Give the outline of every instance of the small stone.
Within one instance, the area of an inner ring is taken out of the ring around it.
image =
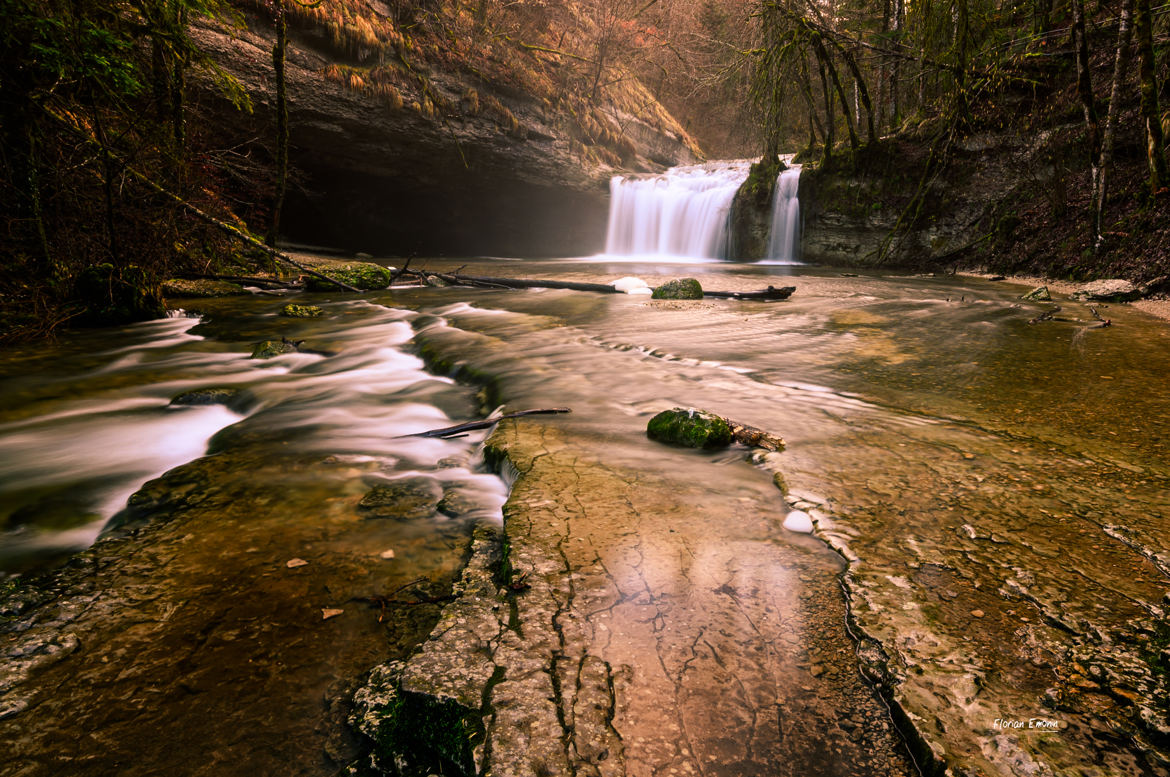
[[[292,569],[308,565],[310,563],[304,559],[298,558],[293,558],[286,562],[286,567]]]
[[[815,663],[810,666],[810,672],[813,677],[819,677],[823,675],[826,670],[823,664]]]
[[[792,510],[786,517],[783,523],[785,529],[798,533],[811,533],[814,528],[812,520],[808,513],[798,510]]]
[[[344,609],[324,608],[321,610],[322,614],[322,619],[325,620],[335,617],[343,613]]]
[[[388,549],[383,551],[379,555],[379,557],[385,560],[395,559],[395,551],[392,549]]]
[[[974,610],[970,611],[970,615],[976,618],[980,618],[984,617],[985,613],[979,609]]]
[[[697,279],[691,278],[673,279],[657,287],[652,294],[653,299],[693,300],[703,298],[703,290]]]

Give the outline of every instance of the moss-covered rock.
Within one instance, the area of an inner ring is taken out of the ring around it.
[[[253,349],[251,356],[254,359],[267,359],[286,354],[298,352],[296,344],[283,338],[282,340],[266,340],[256,344]]]
[[[213,297],[239,295],[248,294],[241,285],[225,281],[210,279],[168,279],[163,281],[161,287],[162,293],[166,296],[208,298]]]
[[[314,262],[313,269],[325,275],[362,290],[379,290],[387,288],[391,281],[391,272],[388,268],[368,262],[331,262]],[[306,288],[311,291],[338,291],[337,286],[314,276],[305,276]]]
[[[112,325],[165,317],[166,309],[157,283],[140,267],[133,265],[116,269],[110,262],[89,266],[79,274],[75,282],[75,297],[86,307],[82,322],[92,325]]]
[[[1047,286],[1040,286],[1025,294],[1021,295],[1020,299],[1028,301],[1051,301],[1051,295]]]
[[[436,507],[443,495],[442,489],[433,479],[425,477],[410,477],[391,481],[377,485],[363,497],[358,506],[367,517],[376,518],[390,518],[402,520],[411,520],[425,518],[434,514]]]
[[[652,299],[665,299],[690,300],[703,298],[703,290],[697,279],[691,278],[673,279],[657,287],[652,294]]]
[[[694,448],[719,448],[728,446],[732,439],[732,432],[725,419],[702,410],[675,408],[657,414],[648,422],[647,433],[649,438],[657,441]]]
[[[317,306],[307,305],[287,304],[279,310],[279,315],[292,318],[310,318],[319,317],[324,315],[323,309]]]

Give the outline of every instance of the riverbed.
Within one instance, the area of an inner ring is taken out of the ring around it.
[[[3,563],[23,579],[69,558],[41,592],[19,582],[4,634],[8,649],[1,724],[12,774],[149,774],[157,771],[334,774],[362,752],[344,725],[349,697],[373,665],[409,655],[434,624],[467,555],[474,525],[500,522],[505,486],[479,457],[480,435],[446,442],[397,437],[508,408],[570,406],[572,413],[508,427],[514,451],[551,468],[521,480],[526,517],[559,510],[549,536],[576,582],[551,620],[576,627],[558,654],[599,660],[609,673],[609,731],[622,757],[592,755],[596,773],[807,774],[908,774],[940,764],[992,774],[1167,773],[1167,550],[1170,329],[1126,305],[1109,306],[1104,328],[1085,306],[1062,299],[1056,319],[1029,323],[1051,306],[1019,300],[1026,287],[968,278],[909,276],[787,265],[598,260],[413,262],[412,267],[602,282],[633,274],[653,285],[685,274],[718,291],[796,285],[787,302],[677,301],[553,290],[421,289],[296,296],[326,316],[296,321],[275,315],[288,298],[260,296],[180,302],[184,317],[76,337],[8,356],[0,431],[5,450]],[[786,451],[753,464],[744,448],[702,453],[666,448],[644,438],[647,419],[670,406],[704,408],[785,437]],[[423,477],[442,493],[461,490],[472,506],[409,520],[374,518],[359,503],[379,483]],[[172,395],[222,383],[249,391],[236,407],[169,407]],[[303,340],[302,351],[262,363],[246,358],[257,340]],[[781,528],[789,509],[806,510],[817,523],[812,537]],[[136,490],[124,527],[84,550]]]

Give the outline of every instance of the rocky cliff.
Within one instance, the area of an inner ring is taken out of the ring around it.
[[[608,179],[617,169],[651,170],[695,160],[699,148],[638,81],[624,78],[618,87],[585,96],[567,78],[558,83],[548,76],[565,72],[564,57],[534,44],[503,51],[456,52],[434,31],[407,36],[387,8],[373,3],[337,22],[320,9],[303,9],[291,20],[287,70],[294,185],[286,202],[283,232],[289,240],[394,254],[574,255],[599,251],[604,243]],[[217,118],[240,136],[258,139],[253,145],[262,158],[273,134],[272,22],[265,14],[248,12],[243,28],[231,30],[209,22],[196,26],[197,40],[243,87],[255,106],[250,116],[221,105]]]

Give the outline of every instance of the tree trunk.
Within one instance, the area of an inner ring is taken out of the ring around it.
[[[1073,9],[1074,19],[1072,29],[1073,44],[1076,53],[1077,71],[1077,91],[1081,102],[1088,142],[1088,151],[1090,166],[1091,193],[1089,226],[1090,230],[1090,242],[1095,244],[1098,234],[1095,224],[1095,217],[1098,207],[1096,199],[1098,192],[1099,165],[1101,149],[1101,128],[1092,88],[1084,13],[1084,0],[1073,0]]]
[[[818,68],[825,105],[826,119],[825,141],[823,158],[826,169],[831,165],[832,157],[832,149],[835,142],[835,121],[832,97],[828,85],[824,64],[818,60]]]
[[[1097,177],[1094,182],[1092,198],[1095,210],[1092,216],[1093,224],[1094,252],[1098,252],[1103,244],[1103,217],[1107,193],[1107,174],[1112,161],[1115,132],[1121,104],[1121,90],[1128,66],[1134,0],[1123,0],[1121,12],[1117,47],[1110,98],[1099,160],[1096,166]]]
[[[1136,0],[1135,13],[1135,31],[1138,53],[1141,90],[1141,108],[1146,130],[1148,163],[1150,172],[1151,195],[1155,195],[1166,186],[1169,179],[1164,150],[1164,140],[1159,108],[1152,37],[1152,20],[1149,0]]]
[[[288,154],[289,138],[285,64],[287,44],[287,22],[284,0],[277,0],[275,23],[276,39],[272,52],[276,91],[275,107],[276,113],[276,181],[271,219],[265,242],[269,246],[275,246],[279,231],[281,214],[287,186]]]

